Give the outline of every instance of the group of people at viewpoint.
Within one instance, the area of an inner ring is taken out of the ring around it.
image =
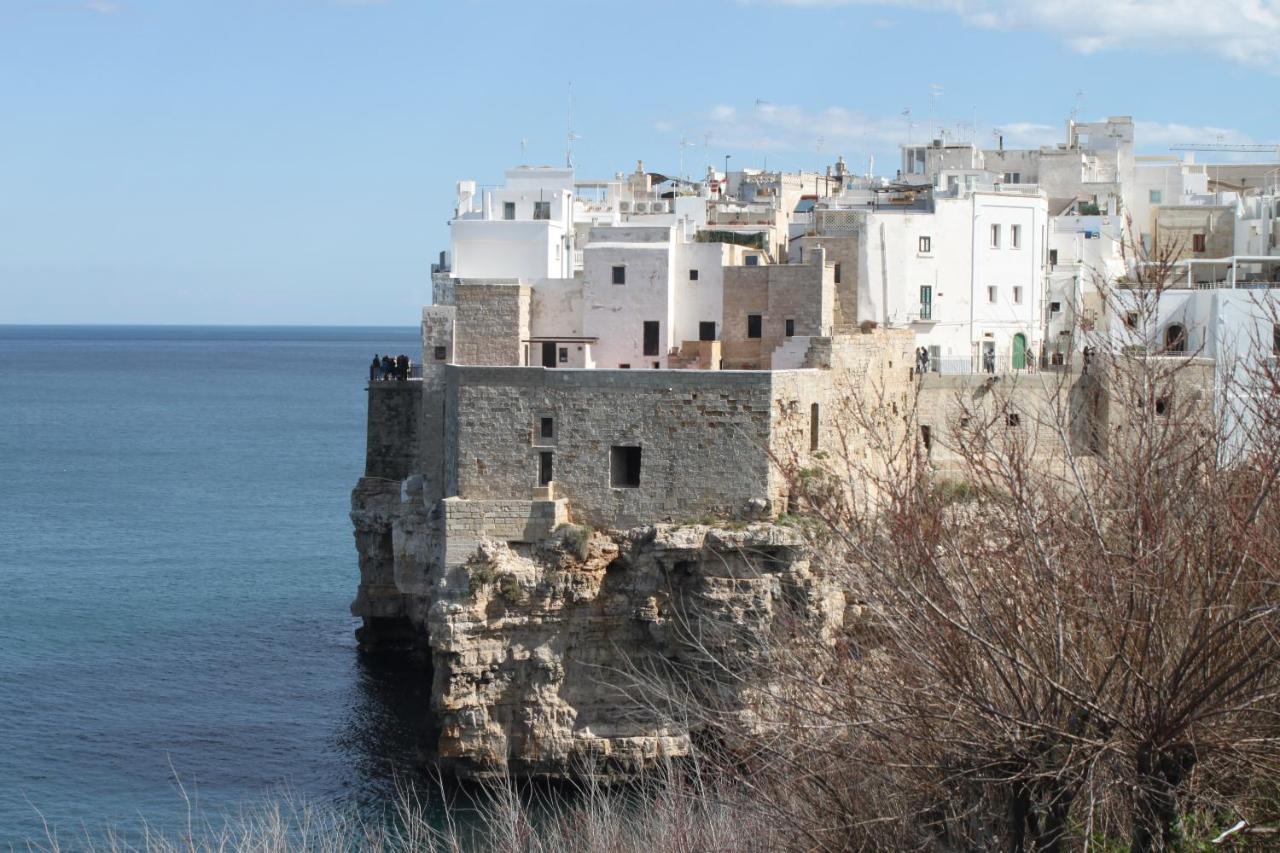
[[[371,364],[369,377],[370,381],[407,380],[410,374],[411,362],[407,355],[402,354],[394,358],[388,355],[379,356],[375,354]]]

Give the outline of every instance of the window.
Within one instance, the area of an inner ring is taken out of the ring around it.
[[[987,286],[987,302],[993,304],[997,302],[998,290],[996,286]]]
[[[610,485],[614,488],[638,488],[640,484],[641,462],[641,447],[613,446],[610,451]]]
[[[1155,414],[1160,417],[1167,417],[1169,413],[1169,399],[1166,397],[1161,397],[1156,399],[1155,404]]]
[[[785,336],[790,337],[794,336],[795,330],[795,323],[794,319],[789,318],[785,320]]]
[[[514,202],[504,202],[503,207],[503,216],[504,220],[514,220],[516,217],[516,206]]]
[[[834,265],[834,283],[841,283],[842,279],[841,275],[842,271],[841,264],[836,262]]]
[[[554,437],[554,418],[549,416],[542,416],[539,420],[539,437],[545,439],[550,439]]]
[[[920,303],[919,316],[921,320],[932,320],[932,285],[924,285],[919,288]]]
[[[752,254],[745,257],[745,266],[759,266],[759,255]]]
[[[1050,314],[1055,314],[1061,312],[1061,303],[1056,301],[1050,303],[1049,308]]]
[[[1018,172],[1007,172],[1003,174],[1004,183],[1016,184],[1021,183],[1021,174]]]
[[[447,358],[447,346],[435,346],[433,352],[435,360],[442,361]]]
[[[747,337],[757,339],[762,337],[762,316],[758,314],[749,314],[747,317]]]
[[[1013,286],[1013,300],[1014,304],[1022,304],[1023,290],[1022,286]]]
[[[655,361],[653,362],[652,363],[652,368],[655,369],[660,369],[660,362],[656,361]]]
[[[1137,312],[1131,312],[1126,312],[1124,320],[1126,326],[1130,328],[1136,328],[1138,324],[1138,316]]]
[[[712,341],[716,340],[716,323],[713,321],[703,321],[699,323],[699,341]]]
[[[1011,248],[1016,249],[1021,248],[1021,225],[1015,224],[1010,226],[1010,242]]]
[[[620,363],[619,365],[619,369],[630,369],[631,365],[628,363]]]
[[[533,220],[550,220],[550,201],[536,201],[534,204],[534,209]]]
[[[615,285],[623,285],[626,281],[626,267],[623,265],[614,265],[612,268],[612,283]]]
[[[553,478],[553,452],[549,451],[543,451],[539,453],[539,469],[538,480],[539,486],[544,487],[551,483]]]
[[[647,356],[654,356],[659,354],[659,321],[644,321],[643,326],[643,354]]]
[[[810,451],[813,452],[817,451],[819,446],[819,421],[820,415],[819,408],[819,404],[813,403],[810,410]]]
[[[1049,264],[1052,266],[1058,263],[1058,249],[1049,249]]]
[[[688,277],[689,281],[699,281],[699,269],[690,269],[688,272]]]
[[[1020,415],[1015,412],[1007,412],[1005,418],[1006,426],[1010,428],[1017,428],[1020,424]]]
[[[558,361],[563,364],[568,362],[568,347],[560,347],[558,351]]]
[[[928,425],[921,425],[920,429],[921,433],[921,441],[927,455],[931,449],[931,427]]]
[[[926,254],[931,253],[931,236],[920,236],[918,239],[918,249],[919,253]]]
[[[992,224],[990,227],[990,244],[992,248],[999,248],[1001,244],[1001,226],[998,224]]]
[[[1149,204],[1162,204],[1162,191],[1153,189],[1149,191]]]
[[[1193,247],[1193,252],[1202,253],[1206,251],[1206,235],[1202,234],[1194,234],[1192,239]]]

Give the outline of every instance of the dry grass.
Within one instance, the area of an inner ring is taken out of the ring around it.
[[[27,850],[54,853],[73,850],[94,853],[220,853],[224,851],[346,853],[350,851],[448,853],[455,851],[485,851],[493,853],[548,853],[573,850],[594,853],[656,853],[660,851],[764,851],[786,846],[776,830],[761,823],[731,790],[704,785],[693,775],[670,770],[624,788],[585,784],[581,787],[551,789],[508,782],[487,786],[469,794],[446,794],[443,786],[429,798],[405,787],[383,815],[369,815],[347,807],[316,805],[287,793],[232,814],[210,815],[201,812],[182,792],[188,808],[173,830],[144,822],[122,829],[67,834],[48,827],[43,839],[28,841]]]

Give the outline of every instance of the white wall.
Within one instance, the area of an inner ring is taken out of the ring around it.
[[[651,368],[655,361],[665,368],[668,349],[673,345],[672,265],[672,227],[624,227],[593,229],[590,243],[584,248],[583,293],[584,335],[599,338],[593,349],[594,361],[602,368],[614,368],[627,363],[634,369]],[[659,352],[657,356],[643,354],[643,322],[659,321]],[[612,269],[616,264],[626,267],[625,284],[612,285]]]

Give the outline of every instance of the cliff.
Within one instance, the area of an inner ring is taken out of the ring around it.
[[[424,501],[420,476],[396,481],[367,477],[354,489],[352,511],[362,579],[352,611],[363,618],[362,649],[426,652],[432,663],[431,720],[434,741],[423,748],[461,776],[476,778],[507,772],[526,776],[569,777],[586,770],[608,776],[628,775],[659,759],[687,754],[694,732],[679,714],[666,713],[638,672],[657,672],[763,636],[782,618],[814,640],[830,636],[843,620],[844,596],[811,568],[808,549],[793,529],[765,522],[727,528],[702,525],[657,525],[604,533],[556,521],[550,501],[526,519],[510,508],[491,509],[474,535],[458,537],[461,509],[447,501]],[[542,533],[485,535],[505,523]]]

